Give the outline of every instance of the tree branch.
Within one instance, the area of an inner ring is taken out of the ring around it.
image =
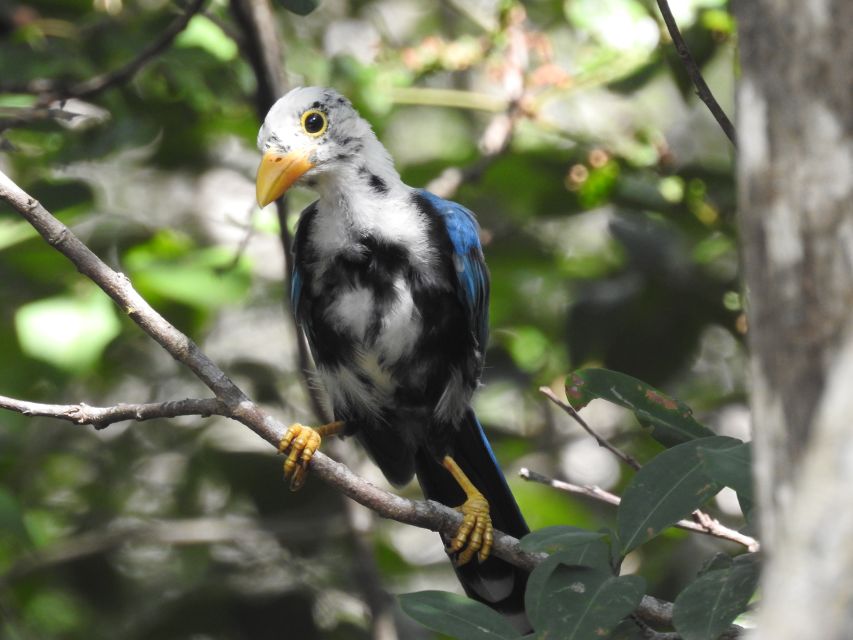
[[[613,445],[606,439],[593,430],[572,406],[559,398],[556,395],[549,387],[543,386],[538,389],[545,396],[569,415],[590,435],[595,439],[598,445],[608,450],[629,466],[636,470],[641,469],[641,464],[632,456],[622,451]]]
[[[281,422],[258,406],[188,338],[157,313],[133,288],[127,277],[113,270],[102,261],[62,223],[0,170],[0,197],[16,210],[55,248],[68,258],[80,272],[94,282],[122,308],[137,325],[179,362],[187,366],[216,396],[216,400],[223,405],[222,414],[242,423],[276,448],[286,429]],[[433,501],[412,501],[380,489],[322,453],[316,452],[310,463],[311,474],[382,517],[446,534],[454,534],[462,522],[462,515],[457,511]],[[546,556],[522,551],[517,539],[496,530],[493,549],[495,555],[524,570],[531,570]],[[671,604],[646,596],[637,611],[638,615],[650,624],[671,624]]]
[[[717,520],[703,513],[703,518],[698,522],[685,519],[678,521],[674,526],[683,529],[727,540],[744,546],[751,552],[757,552],[760,547],[759,542],[753,538],[723,525]],[[523,467],[518,473],[523,479],[547,485],[564,492],[581,495],[618,507],[622,501],[620,497],[595,485],[579,485],[551,478]]]
[[[735,128],[711,92],[690,52],[673,16],[669,6],[667,0],[656,0],[658,6],[677,52],[681,59],[685,69],[692,82],[696,88],[698,97],[705,103],[711,113],[733,145],[737,146]]]
[[[216,398],[200,399],[188,399],[156,403],[130,404],[122,403],[107,407],[95,407],[82,403],[66,405],[35,403],[0,395],[0,408],[20,413],[27,416],[37,416],[57,418],[69,421],[79,425],[91,425],[100,430],[114,423],[129,420],[142,421],[159,418],[171,418],[190,415],[205,417],[212,415],[229,416],[227,406]]]

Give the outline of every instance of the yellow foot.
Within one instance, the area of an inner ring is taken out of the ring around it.
[[[290,489],[295,492],[303,486],[307,475],[307,468],[315,452],[319,449],[323,436],[339,433],[343,427],[344,422],[334,422],[315,429],[298,423],[292,424],[286,431],[279,444],[279,452],[287,455],[284,465],[284,471],[285,479],[290,479]]]
[[[483,495],[479,493],[471,496],[460,506],[455,508],[463,514],[463,521],[454,537],[450,547],[451,552],[458,552],[457,566],[465,565],[477,554],[479,562],[485,561],[489,556],[493,542],[493,526],[491,521],[489,504]]]
[[[479,562],[483,562],[488,558],[493,544],[493,528],[490,516],[490,505],[483,495],[467,477],[459,466],[451,456],[445,456],[442,463],[466,494],[467,500],[456,509],[463,514],[463,521],[452,541],[450,547],[450,552],[459,553],[457,560],[457,566],[461,566],[467,563],[477,554]]]

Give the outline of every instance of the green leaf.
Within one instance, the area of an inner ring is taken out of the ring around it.
[[[525,608],[532,624],[537,627],[544,623],[544,619],[541,613],[548,581],[551,575],[559,566],[585,566],[612,575],[610,547],[602,538],[571,546],[565,550],[551,555],[538,564],[528,579],[525,594]]]
[[[319,0],[280,0],[281,5],[287,10],[301,16],[306,16],[315,10],[319,5]]]
[[[645,580],[638,576],[616,577],[607,572],[585,567],[574,567],[559,565],[546,582],[541,605],[538,609],[539,618],[533,624],[539,638],[559,638],[563,640],[588,640],[592,638],[605,638],[616,628],[620,621],[637,607],[645,592]]]
[[[423,591],[418,593],[403,594],[399,596],[401,607],[408,615],[429,629],[463,640],[514,640],[519,636],[500,614],[483,604],[460,595],[438,591]]]
[[[27,355],[47,362],[59,368],[74,372],[89,369],[97,362],[106,346],[120,333],[121,326],[114,306],[110,299],[93,286],[87,286],[87,293],[82,296],[61,296],[39,300],[20,307],[15,315],[15,326],[21,348]]]
[[[740,442],[735,439],[721,436],[714,436],[684,443],[662,452],[638,471],[625,490],[617,513],[618,532],[622,545],[622,552],[626,553],[655,536],[663,530],[689,514],[717,493],[723,487],[706,474],[698,455],[698,448],[713,449],[729,448]]]
[[[198,47],[206,51],[216,58],[222,61],[234,60],[238,52],[238,46],[220,27],[207,17],[201,15],[197,15],[192,17],[185,30],[179,34],[175,41],[177,47]]]
[[[706,474],[722,485],[730,487],[737,492],[739,498],[744,498],[751,502],[753,498],[753,490],[751,468],[751,442],[738,444],[726,449],[707,449],[700,447],[697,451]]]
[[[605,534],[600,532],[594,532],[569,526],[550,526],[532,532],[520,539],[520,545],[523,550],[530,552],[542,552],[552,554],[579,546],[585,546],[604,539]]]
[[[575,409],[580,409],[594,399],[601,398],[631,410],[643,426],[651,428],[651,436],[668,447],[695,439],[713,436],[714,432],[695,420],[692,415],[692,411],[688,406],[631,376],[604,369],[591,368],[574,372],[566,382],[566,392],[568,400]]]
[[[756,554],[745,554],[735,558],[730,567],[705,573],[684,589],[675,600],[673,622],[676,629],[685,640],[714,640],[744,611],[757,586],[759,575],[759,564]]]

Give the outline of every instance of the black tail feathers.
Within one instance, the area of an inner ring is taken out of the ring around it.
[[[451,455],[466,475],[489,502],[492,521],[494,528],[518,538],[523,537],[529,530],[473,410],[468,408],[464,421],[456,436],[454,447]],[[531,629],[524,612],[524,594],[528,573],[492,555],[482,564],[475,558],[465,565],[454,569],[468,596],[488,605],[505,616],[523,633]],[[417,455],[416,470],[418,480],[427,498],[452,507],[460,506],[466,499],[465,494],[447,470],[428,453],[422,452]]]

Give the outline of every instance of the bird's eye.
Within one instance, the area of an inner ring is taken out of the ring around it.
[[[302,114],[301,120],[302,126],[305,132],[314,137],[317,137],[323,134],[327,128],[328,122],[326,114],[318,110],[311,109]]]

